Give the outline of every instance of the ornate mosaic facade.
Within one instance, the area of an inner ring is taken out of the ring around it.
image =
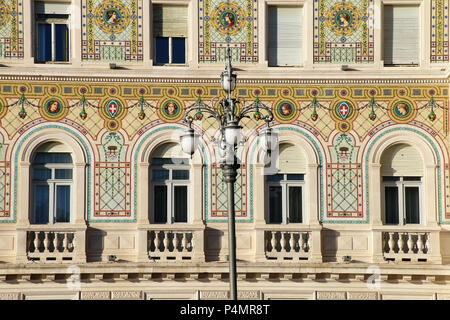
[[[0,58],[11,59],[22,59],[24,56],[23,14],[23,4],[22,0],[5,0],[0,3]]]
[[[431,7],[431,62],[449,62],[449,0],[432,0]]]
[[[143,59],[143,41],[142,0],[131,0],[127,1],[109,0],[82,0],[82,51],[81,53],[83,61],[138,61]]]
[[[258,43],[258,0],[238,0],[234,2],[229,1],[207,0],[199,0],[199,62],[221,62],[225,61],[227,44],[231,49],[232,61],[239,62],[258,62],[258,56],[259,52]]]
[[[361,0],[348,2],[339,0],[315,0],[314,3],[314,63],[372,63],[374,60],[374,0]]]
[[[15,193],[11,194],[11,187],[17,183],[17,173],[10,174],[18,164],[17,151],[30,134],[47,127],[57,127],[70,132],[80,140],[89,157],[88,188],[95,193],[88,210],[88,220],[94,222],[136,222],[136,202],[140,196],[137,173],[137,153],[156,133],[171,130],[182,132],[184,111],[195,102],[199,94],[204,101],[209,101],[218,94],[219,87],[215,84],[184,82],[165,83],[149,82],[122,84],[94,82],[30,82],[26,85],[12,80],[0,84],[0,133],[3,138],[0,150],[0,222],[15,222]],[[239,96],[248,103],[257,97],[274,111],[275,120],[273,126],[277,130],[294,132],[313,145],[319,159],[319,190],[321,221],[331,223],[369,223],[368,153],[376,140],[387,132],[404,129],[428,140],[440,164],[437,175],[439,198],[439,216],[442,223],[450,223],[450,172],[447,151],[448,125],[448,84],[401,83],[391,84],[357,82],[335,85],[304,83],[268,84],[255,83],[240,86]],[[205,134],[202,155],[205,160],[203,172],[204,186],[203,191],[205,219],[214,222],[226,221],[226,189],[221,180],[221,170],[214,161],[214,143],[218,128],[214,119],[203,119],[201,126]],[[242,121],[249,148],[241,155],[242,168],[235,187],[238,222],[252,222],[254,216],[255,156],[258,122],[251,118]]]

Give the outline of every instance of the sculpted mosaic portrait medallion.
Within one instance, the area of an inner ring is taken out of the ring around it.
[[[220,34],[225,35],[234,35],[240,32],[243,28],[246,22],[245,18],[245,14],[242,8],[238,4],[231,2],[223,2],[216,7],[211,14],[211,22],[214,27]]]
[[[326,15],[325,20],[329,29],[335,34],[341,36],[348,36],[352,34],[357,31],[362,21],[362,17],[360,12],[357,7],[350,3],[346,2],[339,2],[332,6],[329,10]]]

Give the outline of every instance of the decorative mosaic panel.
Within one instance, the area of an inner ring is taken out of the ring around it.
[[[131,217],[131,178],[130,174],[131,166],[129,162],[99,162],[95,164],[95,184],[94,188],[95,192],[95,196],[94,217]]]
[[[10,180],[10,162],[0,161],[0,217],[10,217]]]
[[[374,0],[355,0],[351,1],[331,0],[314,0],[314,63],[372,63],[374,60]]]
[[[227,197],[228,195],[227,185],[223,181],[223,175],[221,167],[213,164],[211,167],[211,175],[212,179],[211,186],[211,202],[212,206],[211,215],[211,219],[227,217],[228,213]],[[242,163],[241,169],[238,169],[237,179],[234,187],[235,195],[235,217],[247,217],[246,174],[246,165]]]
[[[23,24],[23,0],[5,0],[0,2],[0,58],[15,59],[22,59],[24,56],[24,47]]]
[[[431,0],[431,62],[449,62],[449,0]]]
[[[87,61],[138,61],[143,59],[143,39],[142,0],[82,0],[82,60]]]
[[[226,57],[226,49],[228,44],[231,49],[232,62],[258,62],[258,0],[238,0],[234,1],[206,0],[199,0],[199,62],[224,62]]]

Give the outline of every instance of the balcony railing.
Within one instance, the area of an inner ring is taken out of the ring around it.
[[[311,236],[311,232],[279,231],[265,231],[265,255],[268,260],[289,261],[309,260],[311,255],[312,245]]]
[[[75,248],[76,238],[76,231],[27,231],[27,256],[29,260],[45,262],[72,262],[74,259],[76,247]]]
[[[153,260],[169,261],[173,260],[177,261],[186,260],[192,260],[201,259],[204,255],[202,241],[203,243],[203,230],[199,230],[181,229],[177,227],[175,228],[167,228],[163,229],[161,228],[148,231],[148,241],[147,245],[149,258]]]
[[[430,258],[430,232],[413,232],[393,231],[391,232],[383,232],[382,236],[383,242],[383,255],[386,261],[402,261],[423,262],[427,262]]]

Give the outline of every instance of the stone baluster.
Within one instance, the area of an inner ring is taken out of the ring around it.
[[[408,253],[413,253],[414,247],[414,238],[413,240],[414,234],[412,233],[408,233],[406,234],[408,239],[407,238],[407,243]]]
[[[418,250],[418,254],[420,254],[424,253],[424,246],[423,237],[426,235],[421,235],[423,234],[418,233],[418,239],[417,244]]]
[[[185,238],[183,233],[175,233],[174,236],[175,243],[174,246],[174,251],[178,251],[181,252],[183,251],[182,242],[180,238],[181,237]]]
[[[44,235],[45,233],[44,242],[44,251],[47,251],[48,253],[51,244],[50,237],[50,232],[45,232]]]
[[[169,239],[170,241],[169,237],[170,233],[171,232],[167,231],[165,232],[164,233],[164,238],[163,242],[164,246],[164,249],[167,253],[169,246]]]
[[[276,246],[277,242],[276,237],[276,233],[271,231],[268,232],[271,234],[271,251],[274,252],[276,251]]]
[[[399,250],[398,253],[403,253],[404,251],[404,246],[405,242],[404,244],[403,234],[399,233],[398,234],[398,246]]]
[[[187,232],[183,232],[182,235],[181,248],[181,252],[187,252],[188,250],[188,245],[187,247],[188,242],[187,241],[187,237],[188,233]]]
[[[161,252],[164,250],[161,247],[161,243],[162,245],[161,241],[159,231],[156,231],[154,232],[155,236],[155,251],[159,250]]]
[[[300,249],[302,252],[306,252],[307,246],[305,237],[305,233],[301,233],[299,234],[300,242]]]
[[[69,233],[62,233],[63,237],[63,243],[62,247],[64,253],[65,252],[69,250]]]
[[[388,249],[389,249],[387,253],[393,253],[394,251],[395,245],[395,241],[394,239],[395,233],[391,232],[389,232]]]
[[[296,239],[295,238],[295,233],[291,232],[293,233],[290,233],[290,237],[289,241],[290,247],[290,252],[295,252]]]
[[[34,239],[34,243],[35,251],[33,252],[39,252],[40,245],[39,232],[31,232],[33,233],[35,237]]]

